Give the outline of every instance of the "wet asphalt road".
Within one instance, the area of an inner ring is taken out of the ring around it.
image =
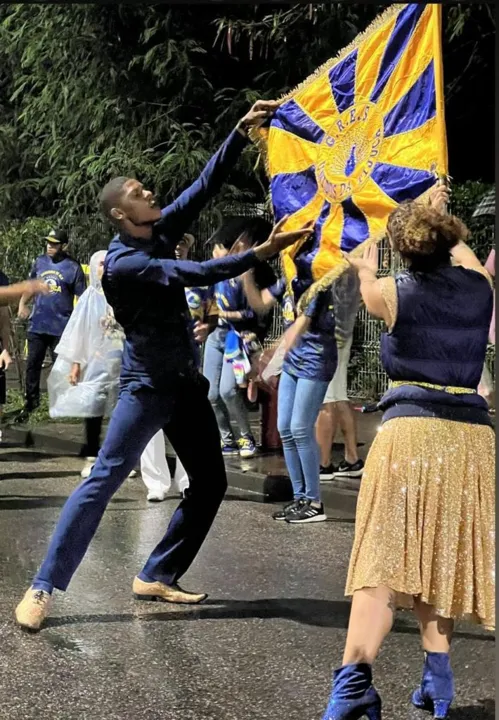
[[[198,559],[183,581],[187,588],[209,592],[210,600],[197,608],[134,602],[131,592],[131,581],[164,529],[176,501],[172,499],[158,505],[147,504],[141,479],[129,480],[112,502],[87,556],[65,596],[57,593],[51,619],[39,635],[27,635],[13,625],[13,610],[40,561],[50,533],[68,493],[77,483],[81,461],[4,446],[0,453],[0,571],[2,582],[0,597],[0,720],[320,720],[329,694],[331,670],[341,659],[349,606],[342,595],[353,531],[353,522],[337,517],[320,524],[296,527],[270,521],[271,507],[229,496]],[[463,624],[454,641],[453,656],[457,694],[453,720],[492,720],[493,716],[495,644],[491,636]],[[410,615],[401,613],[375,667],[375,682],[384,700],[384,720],[418,720],[425,716],[410,708],[408,699],[420,676],[421,659],[417,631]]]

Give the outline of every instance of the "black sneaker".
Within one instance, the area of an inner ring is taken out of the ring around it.
[[[25,407],[16,415],[13,419],[14,424],[24,424],[28,422],[31,414],[34,411]]]
[[[271,517],[275,520],[282,521],[286,520],[289,513],[293,512],[303,505],[306,501],[303,499],[299,499],[285,505],[281,510],[274,513]]]
[[[325,521],[327,517],[324,511],[324,507],[322,503],[319,508],[312,506],[311,501],[307,500],[300,506],[286,516],[285,521],[291,524],[300,524]]]
[[[362,459],[360,459],[352,464],[349,463],[345,460],[341,461],[337,468],[335,468],[334,473],[334,477],[337,478],[345,477],[348,478],[359,478],[362,476],[364,468],[364,463]]]
[[[320,465],[320,481],[329,481],[333,480],[336,469],[332,463],[325,467]]]

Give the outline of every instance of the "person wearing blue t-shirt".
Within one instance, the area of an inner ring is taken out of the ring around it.
[[[253,457],[257,451],[256,442],[251,429],[249,415],[241,389],[248,386],[248,368],[254,353],[258,352],[267,330],[268,325],[263,324],[246,299],[241,278],[236,277],[222,280],[215,287],[215,298],[218,309],[218,326],[209,336],[205,346],[203,373],[210,383],[209,398],[215,412],[224,456],[239,455],[243,458]],[[270,234],[271,225],[263,219],[237,216],[225,219],[209,241],[213,246],[213,254],[220,257],[249,248]],[[256,284],[263,289],[271,285],[277,280],[269,264],[261,263],[254,270]],[[240,437],[236,440],[231,421],[235,421]]]
[[[294,501],[275,513],[272,518],[292,523],[306,523],[327,520],[320,496],[320,459],[319,448],[315,435],[315,425],[328,385],[335,373],[337,363],[336,326],[333,308],[333,287],[317,293],[303,314],[295,319],[294,296],[283,277],[265,291],[258,291],[250,271],[243,276],[243,286],[250,305],[259,314],[266,313],[279,302],[283,309],[285,354],[278,388],[278,430],[281,437],[286,464],[293,488]]]
[[[82,295],[86,288],[85,276],[80,264],[66,254],[68,240],[66,232],[62,230],[53,230],[44,239],[47,243],[46,252],[35,260],[30,273],[30,279],[39,279],[49,286],[49,294],[37,296],[31,310],[27,307],[31,296],[27,294],[23,295],[20,302],[18,314],[21,319],[29,319],[28,328],[28,355],[26,373],[26,390],[25,407],[17,421],[22,421],[40,405],[40,379],[43,362],[48,349],[54,361],[55,357],[54,350],[60,339],[73,310],[75,299]]]
[[[194,350],[201,371],[201,347],[206,340],[209,334],[217,327],[218,315],[214,286],[205,286],[203,287],[189,287],[185,288],[186,299],[191,318],[190,324],[194,343]],[[176,246],[175,251],[175,256],[177,260],[186,260],[192,247],[194,246],[195,239],[193,235],[186,233]]]

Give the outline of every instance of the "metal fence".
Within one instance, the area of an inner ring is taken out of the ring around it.
[[[348,374],[349,397],[353,399],[376,400],[387,390],[389,381],[380,363],[380,337],[383,330],[383,323],[369,316],[364,306],[359,311],[355,328]],[[474,250],[482,261],[485,262],[491,249],[494,245],[494,226],[482,223],[475,223],[471,244]],[[399,256],[392,251],[387,241],[383,241],[379,247],[379,257],[380,275],[394,275],[402,268]],[[224,215],[262,216],[271,221],[272,217],[265,205],[234,205],[224,208]],[[207,257],[205,242],[216,228],[216,224],[201,221],[195,231],[197,232],[195,250],[196,256],[200,259]],[[265,344],[270,345],[283,333],[281,309],[276,307],[273,314],[271,328]],[[493,377],[495,377],[495,346],[490,345],[487,352],[487,365]],[[279,272],[279,263],[276,261],[276,271]]]
[[[388,387],[388,379],[379,361],[380,340],[383,324],[369,316],[365,308],[361,306],[355,328],[348,375],[349,395],[352,399],[377,400]],[[263,204],[238,204],[210,209],[190,228],[196,239],[192,252],[194,259],[203,260],[210,256],[212,250],[206,243],[217,228],[222,216],[241,215],[252,217],[259,216],[272,220],[268,207]],[[83,263],[87,263],[93,252],[104,248],[108,245],[112,232],[110,227],[94,217],[77,219],[70,227],[71,248],[73,256]],[[480,258],[484,263],[494,243],[494,226],[482,221],[473,226],[473,221],[469,222],[473,232],[471,245]],[[387,275],[396,273],[400,268],[400,262],[385,240],[379,247],[380,259],[380,274]],[[281,309],[277,306],[274,311],[270,330],[266,344],[271,344],[283,333]],[[23,324],[15,323],[15,338],[17,347],[22,351],[24,344]],[[495,378],[495,347],[491,345],[487,353],[487,366]],[[275,261],[276,272],[280,273],[279,262]],[[11,268],[11,275],[16,277],[15,268]],[[10,269],[4,264],[5,270]]]

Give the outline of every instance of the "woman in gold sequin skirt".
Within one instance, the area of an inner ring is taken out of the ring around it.
[[[372,685],[371,665],[392,626],[396,607],[413,608],[420,624],[425,659],[422,683],[412,696],[413,705],[430,711],[434,718],[446,718],[453,698],[453,677],[448,656],[455,619],[471,619],[492,630],[495,625],[495,438],[486,404],[476,391],[484,363],[492,306],[491,279],[464,241],[468,231],[457,218],[443,214],[448,192],[440,186],[432,194],[429,208],[412,202],[399,206],[391,215],[387,230],[392,245],[408,263],[408,270],[395,277],[376,279],[378,248],[367,249],[363,259],[350,261],[358,269],[363,299],[370,314],[385,321],[388,331],[382,337],[381,360],[392,384],[379,406],[384,412],[382,425],[368,455],[357,507],[355,536],[345,593],[353,598],[343,665],[336,673],[331,699],[323,720],[348,720],[360,709],[373,718],[380,717],[381,700]]]

